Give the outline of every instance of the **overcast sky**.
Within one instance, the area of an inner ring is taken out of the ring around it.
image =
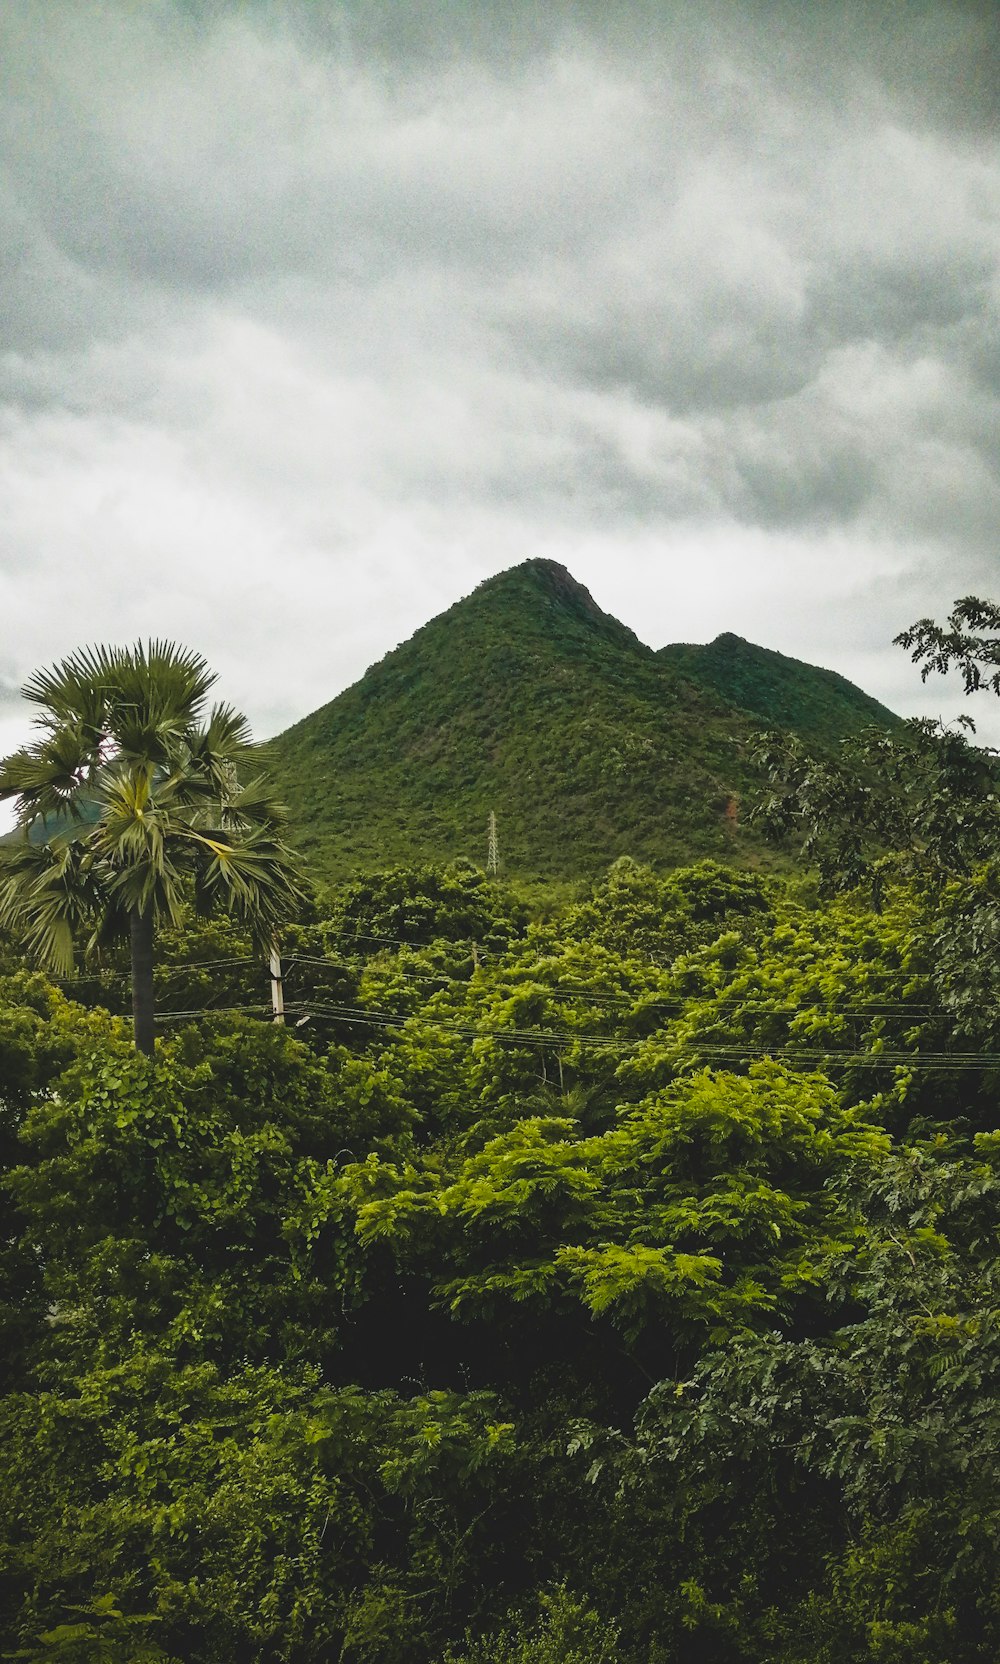
[[[937,682],[924,687],[891,636],[970,591],[1000,597],[1000,469],[1000,9],[994,0],[719,1],[502,0],[259,0],[7,0],[0,10],[4,155],[0,202],[0,750],[25,737],[16,690],[28,672],[83,643],[164,634],[201,649],[263,738],[328,700],[419,625],[490,574],[535,554],[560,560],[647,643],[710,639],[724,629],[841,671],[903,713],[955,714],[962,701]],[[1000,742],[1000,708],[980,696],[981,735]]]

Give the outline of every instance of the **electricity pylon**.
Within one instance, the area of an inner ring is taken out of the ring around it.
[[[488,874],[497,875],[499,868],[499,858],[496,813],[491,810],[488,816],[487,830],[488,840],[486,870]]]

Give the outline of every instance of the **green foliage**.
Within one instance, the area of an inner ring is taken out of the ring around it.
[[[490,1536],[503,1515],[490,1502],[518,1461],[513,1435],[488,1396],[436,1392],[407,1400],[393,1393],[323,1388],[314,1373],[244,1367],[223,1375],[209,1364],[180,1364],[168,1354],[142,1348],[110,1368],[89,1370],[80,1393],[55,1389],[5,1402],[0,1473],[19,1528],[8,1537],[6,1587],[23,1590],[19,1627],[30,1636],[63,1623],[83,1603],[88,1580],[114,1588],[121,1607],[139,1606],[156,1623],[156,1636],[182,1657],[269,1656],[308,1658],[402,1658],[414,1640],[385,1622],[404,1600],[415,1629],[455,1603],[460,1619],[475,1610],[474,1577],[503,1555]]]
[[[850,1113],[840,1115],[827,1083],[757,1064],[746,1077],[702,1074],[644,1100],[605,1133],[586,1139],[569,1119],[527,1117],[476,1153],[444,1169],[437,1157],[401,1168],[371,1158],[344,1171],[343,1188],[357,1211],[360,1240],[392,1242],[404,1266],[410,1257],[449,1267],[450,1275],[432,1284],[433,1296],[452,1310],[496,1316],[508,1301],[554,1307],[578,1301],[594,1319],[610,1318],[632,1342],[651,1329],[666,1327],[676,1350],[695,1331],[739,1330],[793,1309],[797,1297],[823,1281],[825,1267],[852,1247],[851,1233],[836,1230],[829,1204],[829,1186],[846,1165],[881,1155],[885,1141]]]
[[[336,890],[322,936],[329,945],[371,957],[385,947],[406,943],[417,946],[433,942],[452,941],[475,946],[486,953],[502,948],[525,929],[526,915],[523,906],[506,888],[487,878],[483,871],[467,861],[458,860],[445,867],[397,867],[357,880]]]
[[[95,1597],[87,1606],[69,1609],[73,1615],[66,1621],[42,1632],[34,1645],[29,1645],[8,1656],[24,1660],[29,1664],[133,1664],[176,1664],[147,1635],[147,1627],[157,1621],[153,1615],[126,1615],[120,1610],[113,1594]]]
[[[11,1184],[11,1171],[21,1159],[24,1124],[35,1102],[50,1102],[55,1083],[81,1054],[119,1034],[101,1013],[87,1016],[71,1005],[38,974],[22,972],[0,979],[0,1346],[2,1379],[9,1385],[19,1384],[46,1327],[47,1299],[37,1250]]]
[[[974,745],[964,731],[975,732],[974,720],[962,714],[953,727],[931,719],[912,720],[889,736],[872,730],[841,744],[839,757],[818,757],[789,734],[760,735],[753,753],[769,778],[770,794],[754,808],[756,821],[771,835],[784,840],[797,833],[804,857],[817,866],[827,890],[848,890],[867,883],[878,906],[886,868],[937,885],[956,875],[968,876],[1000,855],[1000,773],[995,750]],[[1000,694],[1000,636],[1000,606],[969,596],[957,603],[945,629],[924,618],[894,638],[921,665],[922,678],[959,667],[967,694],[988,688]]]
[[[945,674],[954,666],[962,674],[967,695],[985,688],[1000,695],[1000,643],[1000,605],[972,596],[958,600],[944,628],[927,618],[920,620],[895,638],[897,644],[909,650],[914,661],[921,664],[921,676],[924,681],[933,673]]]
[[[73,1003],[35,973],[0,978],[0,1289],[7,1375],[0,1401],[0,1651],[29,1659],[265,1660],[274,1664],[877,1664],[991,1664],[1000,1648],[996,1571],[1000,1474],[998,1077],[1000,1061],[971,1050],[994,1043],[988,967],[961,962],[962,937],[988,954],[996,908],[992,868],[955,879],[939,898],[897,881],[874,914],[854,896],[827,902],[710,860],[666,876],[621,860],[585,894],[530,921],[505,890],[468,867],[401,869],[350,885],[286,940],[290,997],[311,1019],[301,1030],[224,1012],[172,1025],[153,1060],[135,1054],[119,1016]],[[250,944],[233,924],[183,919],[164,939],[163,988],[179,1015],[213,994],[235,1004]]]
[[[900,718],[841,676],[756,645],[727,632],[705,646],[673,645],[661,649],[659,656],[697,684],[769,726],[790,729],[820,750],[828,751],[867,728],[896,729]]]
[[[112,1351],[136,1334],[169,1335],[172,1345],[214,1358],[320,1355],[333,1341],[360,1275],[349,1229],[336,1239],[328,1225],[323,1247],[302,1254],[309,1232],[302,1202],[359,1128],[341,1091],[342,1071],[317,1058],[285,1029],[233,1020],[206,1036],[183,1035],[154,1062],[135,1056],[122,1040],[107,1039],[99,1052],[84,1055],[61,1075],[58,1096],[42,1098],[28,1110],[20,1137],[30,1160],[8,1173],[7,1185],[45,1262],[48,1297],[71,1317],[72,1344]]]
[[[447,1654],[444,1664],[614,1664],[620,1635],[619,1627],[603,1620],[586,1602],[573,1597],[564,1585],[540,1594],[538,1621],[529,1625],[515,1621],[511,1627],[489,1638],[471,1642],[467,1651]]]
[[[994,754],[971,743],[961,731],[928,719],[905,723],[898,736],[871,735],[857,742],[844,742],[839,755],[833,759],[813,756],[796,740],[776,734],[764,735],[754,751],[768,778],[770,791],[755,807],[755,819],[774,839],[799,838],[803,857],[817,868],[828,892],[868,885],[877,906],[887,873],[918,877],[931,886],[956,873],[968,873],[1000,852],[1000,779]]]
[[[489,580],[370,669],[358,683],[267,745],[268,766],[291,810],[295,839],[321,876],[332,879],[395,863],[486,858],[486,816],[497,813],[503,869],[519,879],[563,880],[594,875],[620,854],[668,865],[706,855],[741,861],[761,857],[775,864],[756,832],[738,826],[738,799],[757,779],[746,750],[753,725],[740,692],[698,687],[687,662],[676,667],[603,612],[563,568],[548,561],[530,560]],[[892,723],[889,713],[830,673],[797,665],[795,689],[772,719],[835,737],[855,729],[858,711],[878,723]]]
[[[0,851],[0,923],[9,928],[39,964],[70,977],[81,941],[91,957],[108,944],[131,937],[136,1044],[149,1054],[154,1050],[152,956],[155,925],[177,923],[190,897],[203,914],[223,905],[238,915],[258,945],[269,945],[277,926],[297,910],[305,897],[295,860],[280,836],[285,814],[259,778],[241,782],[237,771],[248,755],[250,736],[247,720],[227,704],[205,705],[215,678],[199,655],[166,642],[131,648],[88,648],[31,677],[23,692],[38,708],[39,737],[0,765],[0,800],[14,800],[20,835]]]
[[[618,1506],[675,1522],[680,1508],[686,1542],[704,1545],[697,1607],[681,1620],[711,1646],[714,1632],[739,1637],[748,1655],[815,1660],[978,1659],[989,1655],[1000,1633],[1000,1614],[989,1588],[995,1560],[997,1462],[1000,1458],[1000,1417],[997,1413],[996,1263],[990,1242],[1000,1216],[995,1137],[979,1139],[973,1155],[955,1158],[942,1144],[895,1155],[865,1179],[856,1203],[867,1230],[864,1252],[842,1268],[832,1287],[841,1318],[822,1339],[763,1335],[725,1352],[707,1352],[690,1378],[657,1385],[638,1414],[635,1445],[607,1452],[619,1475]]]
[[[1000,1041],[1000,864],[991,861],[966,877],[951,880],[942,891],[928,925],[928,950],[937,992],[955,1024],[955,1032],[987,1052],[996,1052]]]
[[[605,877],[594,885],[591,896],[570,909],[560,926],[562,933],[576,940],[596,943],[624,954],[643,954],[667,963],[679,953],[700,943],[716,940],[722,923],[753,933],[768,929],[774,917],[767,883],[758,874],[736,870],[709,859],[662,876],[625,855],[613,863]]]

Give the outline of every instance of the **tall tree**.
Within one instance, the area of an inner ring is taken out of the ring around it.
[[[914,661],[921,664],[921,676],[924,681],[934,672],[944,674],[954,667],[962,673],[967,694],[987,688],[1000,696],[1000,604],[969,595],[956,602],[945,627],[928,618],[919,620],[894,638],[894,643],[909,650]]]
[[[1000,767],[997,750],[974,743],[963,730],[975,733],[973,718],[963,714],[951,726],[934,719],[913,719],[888,736],[873,729],[841,744],[837,758],[816,757],[793,735],[773,733],[760,736],[755,755],[770,786],[750,817],[778,838],[799,835],[802,853],[815,864],[829,889],[842,889],[870,881],[877,892],[886,857],[895,870],[929,877],[934,883],[972,872],[984,862],[1000,859]],[[957,668],[963,676],[966,694],[987,689],[1000,693],[1000,605],[968,596],[957,602],[944,627],[929,619],[919,620],[894,638],[921,667],[922,679]]]
[[[0,764],[0,799],[14,799],[21,837],[5,848],[0,874],[0,921],[13,928],[40,962],[57,973],[71,973],[78,943],[89,953],[116,939],[130,940],[135,1045],[150,1056],[154,1048],[153,951],[157,923],[176,922],[187,898],[203,913],[222,905],[245,921],[263,949],[304,897],[298,865],[282,838],[283,812],[259,778],[239,780],[251,738],[246,717],[226,703],[206,704],[216,677],[200,655],[168,642],[153,641],[130,648],[87,648],[32,676],[22,692],[37,708],[38,739]]]

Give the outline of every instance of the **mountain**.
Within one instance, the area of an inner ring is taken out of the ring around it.
[[[900,725],[900,718],[841,675],[761,647],[731,633],[722,634],[706,645],[675,644],[660,649],[658,657],[690,680],[770,726],[793,729],[814,745],[826,748],[842,738],[855,735],[868,725],[889,728]]]
[[[268,770],[292,810],[294,838],[321,879],[402,862],[465,857],[485,861],[487,815],[496,811],[502,867],[512,876],[553,880],[597,872],[621,853],[669,865],[706,855],[772,858],[738,822],[738,798],[752,781],[745,750],[750,733],[761,726],[758,707],[737,708],[736,692],[712,684],[700,659],[673,663],[670,651],[656,653],[600,607],[566,569],[548,560],[529,560],[490,579],[368,670],[360,681],[265,746]],[[809,721],[822,705],[828,671],[806,672],[799,702]]]

